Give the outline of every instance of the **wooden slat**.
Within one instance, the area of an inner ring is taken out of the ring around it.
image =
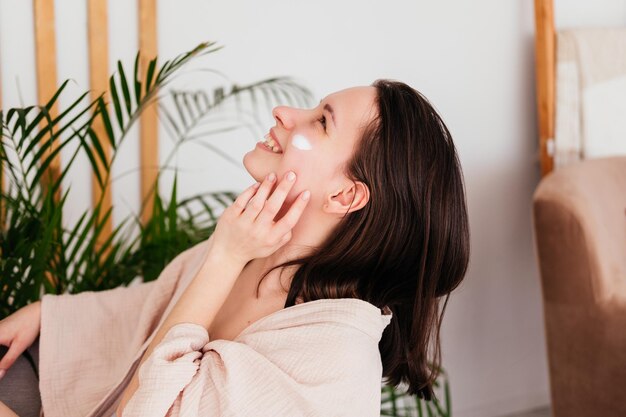
[[[33,0],[35,43],[36,73],[37,87],[37,98],[39,106],[47,103],[57,90],[56,47],[55,25],[54,14],[54,1],[50,0]],[[57,153],[47,171],[47,175],[42,176],[42,185],[45,190],[48,185],[59,178],[61,167],[61,162],[60,153]],[[57,139],[52,144],[45,155],[48,156],[58,147],[59,140]],[[50,117],[55,118],[58,114],[58,108],[55,104],[50,110]],[[56,201],[60,200],[61,186],[55,194]]]
[[[536,31],[535,42],[536,64],[536,89],[539,130],[539,146],[541,170],[542,177],[553,171],[554,166],[553,156],[554,142],[555,94],[555,62],[556,50],[553,0],[535,0],[535,15]]]
[[[37,99],[39,106],[47,103],[57,90],[56,43],[54,8],[54,0],[33,0],[33,9],[35,40],[36,75],[37,85]],[[49,186],[59,180],[61,169],[61,155],[59,151],[53,158],[45,174],[41,178],[42,191],[45,193]],[[44,155],[47,157],[58,148],[59,139],[55,139]],[[57,286],[57,277],[46,270],[45,277],[53,286]],[[58,107],[55,103],[49,111],[50,117],[53,119],[58,116]],[[61,187],[58,187],[53,197],[55,201],[60,201]],[[58,258],[58,253],[53,255]]]
[[[89,58],[89,69],[91,89],[91,98],[95,99],[102,93],[107,91],[109,78],[108,63],[108,23],[107,0],[88,0],[88,26]],[[102,192],[95,175],[92,175],[92,199],[94,208],[102,197],[102,210],[100,214],[100,219],[112,206],[110,180]],[[112,234],[112,216],[110,216],[102,230],[100,242],[104,241]],[[99,138],[106,138],[104,125],[99,117],[95,122],[93,128]],[[110,162],[111,149],[108,141],[102,139],[101,144],[106,157]],[[98,159],[98,167],[102,172],[102,166]]]
[[[109,82],[109,46],[107,0],[89,0],[87,5],[89,48],[89,81],[91,88],[91,96],[92,100],[107,90]],[[100,218],[111,208],[111,187],[109,181],[102,192],[95,175],[92,175],[92,199],[94,208],[102,198]],[[106,138],[106,133],[103,122],[98,117],[92,127],[99,138]],[[110,236],[113,229],[111,215],[107,221],[101,233],[101,242],[105,240]],[[111,161],[111,147],[107,140],[102,140],[100,144],[107,159]],[[98,168],[105,178],[100,161],[98,161]]]
[[[157,178],[158,160],[159,156],[158,151],[157,106],[156,102],[144,111],[140,119],[140,164],[141,180],[140,184],[141,200],[144,204],[141,208],[141,218],[144,225],[150,219],[153,209],[153,194],[149,191],[155,184]],[[157,56],[157,37],[156,0],[138,0],[139,26],[139,47],[141,54],[140,62],[141,74],[145,74],[148,67],[149,60]]]

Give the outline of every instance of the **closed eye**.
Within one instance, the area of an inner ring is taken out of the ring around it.
[[[322,125],[324,129],[325,132],[326,130],[326,118],[323,114],[322,117],[319,119],[318,120]]]

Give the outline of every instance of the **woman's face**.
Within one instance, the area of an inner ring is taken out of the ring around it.
[[[254,149],[245,154],[243,161],[245,167],[255,180],[262,182],[269,173],[274,172],[278,179],[275,184],[279,183],[287,172],[291,170],[298,176],[284,204],[290,204],[305,188],[311,191],[311,200],[308,206],[319,206],[320,202],[326,204],[339,193],[343,194],[354,183],[343,176],[343,164],[347,162],[356,150],[364,128],[376,115],[375,101],[376,97],[376,88],[369,86],[350,88],[333,93],[324,98],[317,107],[310,109],[300,109],[283,106],[274,108],[273,113],[277,125],[269,130],[282,149],[282,153],[274,153],[265,149],[258,142]]]

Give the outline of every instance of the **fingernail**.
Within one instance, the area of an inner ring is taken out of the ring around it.
[[[7,370],[1,369],[0,372],[0,379],[5,375],[6,371]]]
[[[290,181],[293,181],[294,180],[296,176],[294,172],[292,171],[291,171],[287,174],[286,178]]]
[[[270,182],[273,182],[274,181],[276,177],[274,173],[273,172],[269,174],[267,178]]]
[[[310,192],[311,191],[307,190],[303,193],[302,198],[302,199],[306,201],[307,200],[308,200],[310,196]]]

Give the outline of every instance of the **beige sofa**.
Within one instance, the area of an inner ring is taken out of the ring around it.
[[[561,168],[542,179],[533,197],[533,217],[536,247],[542,286],[552,404],[554,417],[626,417],[626,156],[588,160]]]

